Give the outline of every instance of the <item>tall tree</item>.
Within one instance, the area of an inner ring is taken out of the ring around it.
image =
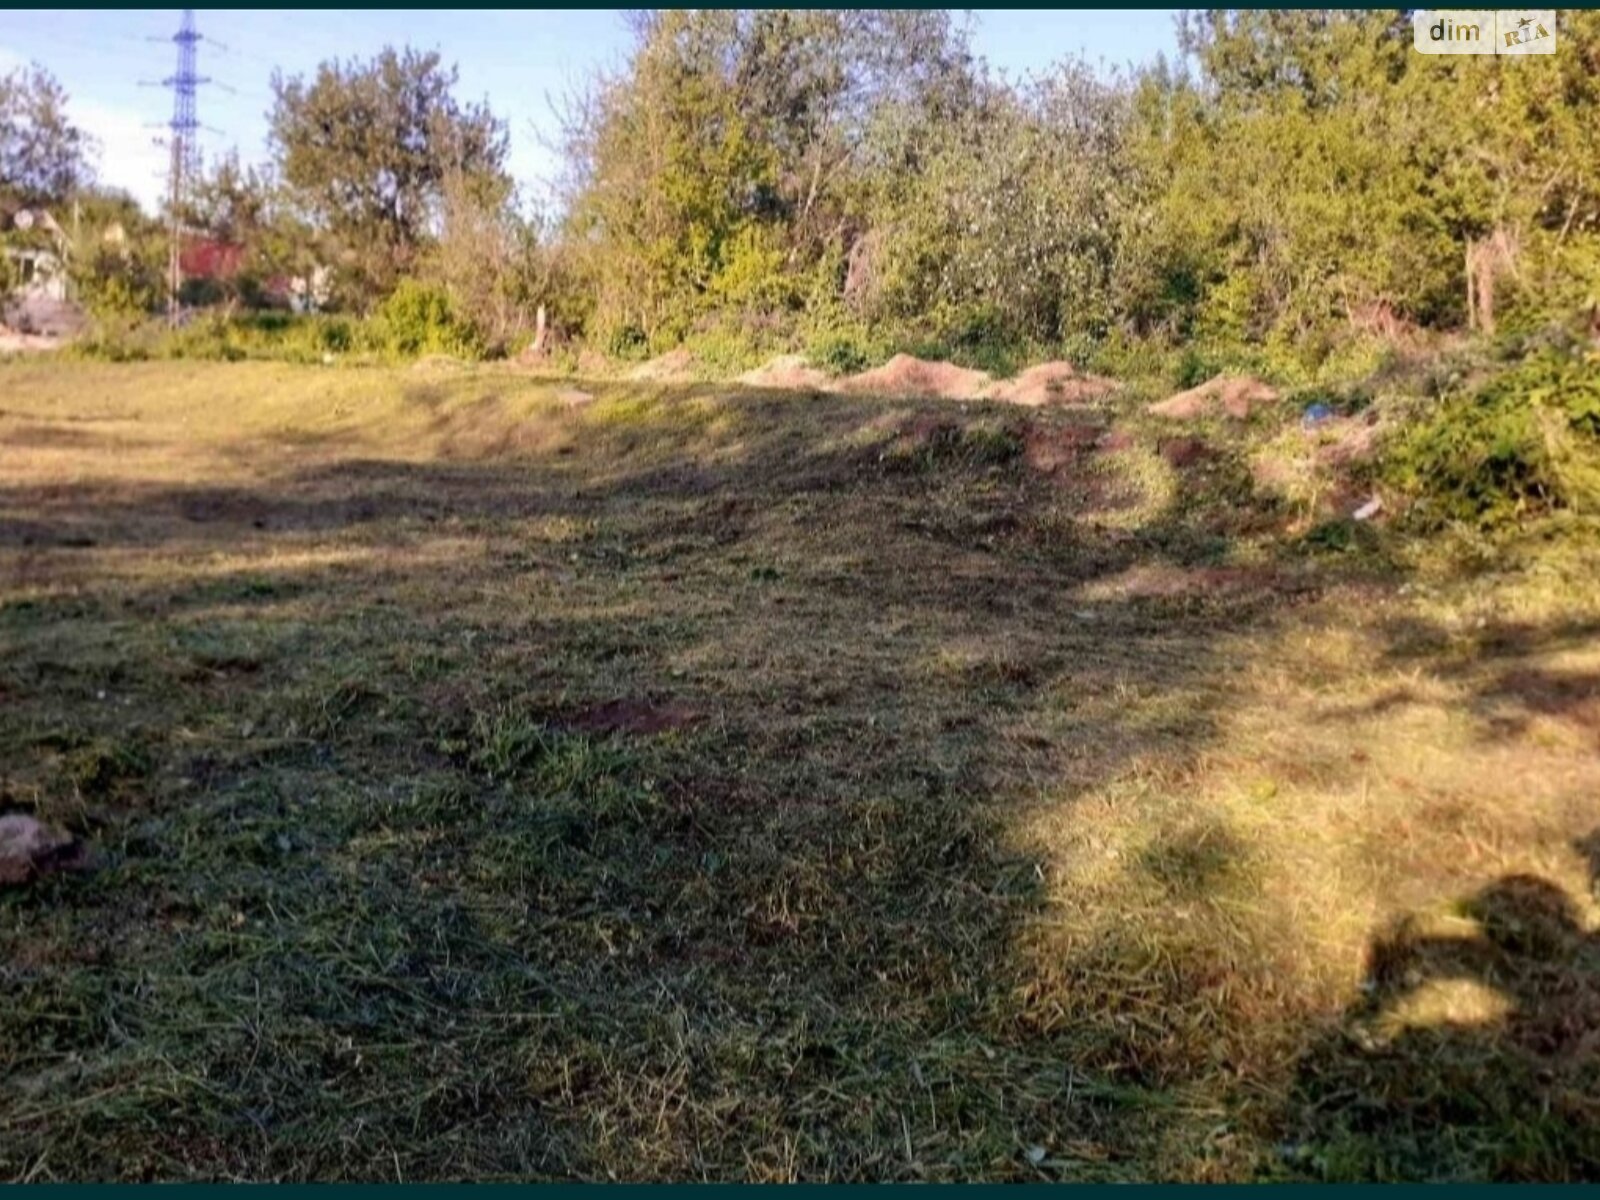
[[[575,172],[569,226],[589,260],[599,327],[613,337],[671,341],[703,314],[766,312],[797,306],[831,262],[842,267],[846,249],[871,223],[863,211],[872,184],[903,164],[872,135],[889,107],[935,118],[934,98],[959,92],[970,60],[963,40],[943,12],[744,10],[666,10],[635,17],[636,50],[624,71],[599,78],[569,123],[567,151]]]
[[[437,53],[387,48],[370,61],[324,62],[311,80],[274,74],[270,134],[278,171],[335,250],[347,297],[364,306],[383,296],[410,267],[438,222],[446,178],[463,177],[483,195],[504,196],[510,185],[504,168],[509,147],[506,126],[484,105],[459,102],[454,94],[458,72],[443,66]]]
[[[16,69],[0,77],[0,203],[12,208],[60,202],[91,179],[88,156],[92,144],[88,136],[69,119],[66,110],[68,95],[57,80],[37,64]]]

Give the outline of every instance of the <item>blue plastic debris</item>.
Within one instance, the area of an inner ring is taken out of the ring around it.
[[[1333,409],[1327,404],[1318,402],[1308,405],[1304,411],[1302,418],[1302,424],[1304,428],[1311,429],[1332,419],[1335,415]]]

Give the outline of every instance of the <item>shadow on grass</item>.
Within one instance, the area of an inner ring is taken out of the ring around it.
[[[1337,1033],[1308,1052],[1296,1086],[1298,1140],[1290,1149],[1291,1162],[1324,1177],[1346,1179],[1459,1179],[1595,1181],[1600,1171],[1600,936],[1586,928],[1572,897],[1558,885],[1537,876],[1515,875],[1500,879],[1457,905],[1449,920],[1427,926],[1413,918],[1401,921],[1371,946],[1366,997],[1345,1016]],[[1592,865],[1599,832],[1585,842]]]

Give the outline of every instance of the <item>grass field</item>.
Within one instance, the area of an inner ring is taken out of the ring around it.
[[[0,363],[0,809],[31,811],[88,839],[98,867],[0,893],[0,1178],[1224,1179],[1600,1177],[1600,561],[1600,538],[1573,527],[1504,544],[1308,537],[1294,505],[1258,492],[1245,461],[1282,432],[1259,423],[1203,431],[1214,453],[1174,467],[1129,400],[1065,413],[616,383],[573,385],[437,364],[392,371],[179,363],[124,365]]]

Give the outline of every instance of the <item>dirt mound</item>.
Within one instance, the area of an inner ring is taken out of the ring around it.
[[[1116,380],[1089,374],[1080,374],[1070,362],[1052,361],[1030,367],[1012,379],[1000,381],[990,386],[985,393],[985,398],[1024,406],[1037,407],[1049,404],[1074,404],[1091,402],[1102,398],[1117,388]]]
[[[979,399],[993,380],[984,372],[962,368],[951,363],[923,360],[907,354],[898,354],[881,366],[846,378],[841,385],[845,391],[904,397],[927,397],[957,400]]]
[[[780,390],[811,391],[822,391],[830,384],[830,377],[821,369],[810,366],[803,355],[783,355],[772,359],[761,367],[740,375],[737,382],[748,386]]]
[[[1279,393],[1269,385],[1252,376],[1232,376],[1220,375],[1195,387],[1148,406],[1147,411],[1154,415],[1170,419],[1191,420],[1221,412],[1232,419],[1245,420],[1254,408],[1279,400]]]
[[[634,381],[649,382],[686,382],[694,379],[696,363],[694,355],[687,349],[680,347],[636,366],[628,372],[627,378]]]
[[[594,705],[571,714],[562,724],[570,731],[594,735],[618,733],[649,735],[686,728],[702,719],[701,714],[674,701],[658,704],[636,699],[621,698]]]

